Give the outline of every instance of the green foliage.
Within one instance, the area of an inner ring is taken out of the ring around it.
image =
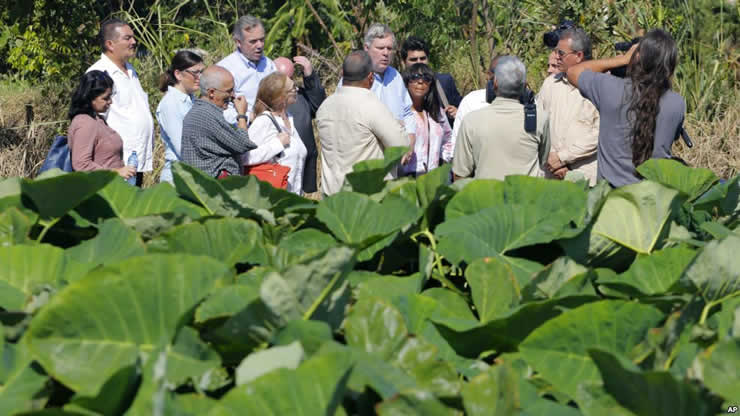
[[[9,414],[39,410],[88,414],[178,414],[239,415],[246,409],[262,414],[482,414],[622,415],[717,414],[737,389],[740,282],[738,278],[737,177],[721,185],[705,171],[652,160],[640,168],[649,180],[613,191],[603,185],[587,190],[576,184],[513,176],[503,181],[472,181],[463,186],[446,185],[447,165],[419,178],[387,182],[379,189],[348,178],[343,192],[316,203],[240,176],[219,182],[180,164],[173,166],[176,188],[166,184],[147,190],[134,189],[112,174],[50,172],[35,181],[13,178],[0,181],[0,355],[0,410]],[[370,184],[383,175],[398,151],[389,149],[386,159],[354,167]],[[678,224],[687,210],[707,221]]]

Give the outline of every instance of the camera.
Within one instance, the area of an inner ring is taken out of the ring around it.
[[[642,38],[640,36],[629,41],[619,42],[614,43],[615,51],[626,52],[634,45],[640,42]],[[613,69],[609,72],[613,75],[622,78],[626,77],[626,72],[627,68],[626,66],[622,66]]]
[[[545,45],[549,48],[555,48],[558,43],[560,38],[560,34],[564,31],[568,29],[575,28],[576,26],[574,22],[570,20],[564,20],[554,31],[546,32],[543,36],[543,41]]]

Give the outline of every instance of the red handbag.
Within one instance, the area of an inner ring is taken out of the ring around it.
[[[289,172],[291,168],[286,166],[275,163],[262,163],[256,165],[248,166],[244,166],[244,175],[251,175],[255,176],[260,180],[270,183],[274,188],[287,189]]]
[[[248,166],[244,166],[244,175],[251,175],[255,176],[260,180],[270,183],[274,188],[287,189],[289,172],[291,168],[289,166],[281,165],[277,163],[266,162],[260,164]],[[260,115],[266,115],[272,122],[279,134],[282,130],[273,116],[269,113],[263,113]]]

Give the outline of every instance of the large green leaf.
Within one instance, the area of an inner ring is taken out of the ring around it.
[[[21,210],[15,207],[9,207],[0,213],[0,247],[27,243],[31,242],[29,235],[31,229],[37,219],[37,215],[31,211]]]
[[[274,222],[276,217],[281,217],[287,212],[299,206],[306,207],[314,205],[313,201],[301,197],[295,194],[282,189],[276,188],[268,183],[258,180],[256,176],[250,175],[245,176],[233,175],[224,179],[219,182],[235,202],[244,209],[253,210],[258,217],[270,222]]]
[[[729,296],[736,296],[740,290],[740,245],[740,236],[733,234],[722,240],[714,240],[705,246],[685,272],[686,277],[691,280],[698,289],[701,296],[708,302],[720,301]]]
[[[675,214],[684,198],[675,190],[654,182],[644,181],[614,190],[609,193],[594,223],[575,238],[560,242],[568,255],[580,263],[593,266],[610,265],[614,267],[622,267],[632,261],[634,253],[649,254],[658,247],[661,239],[668,232],[671,217]]]
[[[278,369],[242,386],[238,386],[227,393],[220,402],[222,409],[214,409],[208,416],[262,415],[269,416],[300,415],[334,415],[343,398],[353,361],[351,355],[344,351],[335,351],[317,355],[306,361],[297,370]]]
[[[183,163],[177,162],[172,165],[173,179],[177,192],[184,197],[202,206],[209,215],[236,216],[241,212],[240,207],[217,180],[206,175],[202,171]]]
[[[236,370],[236,384],[241,385],[249,383],[263,375],[281,368],[285,368],[295,370],[304,359],[304,351],[299,341],[296,341],[288,345],[282,346],[277,346],[264,350],[252,353],[245,358]]]
[[[521,287],[512,269],[498,257],[487,257],[476,260],[469,265],[465,273],[465,277],[471,288],[472,296],[480,322],[485,323],[504,315],[519,303],[521,296]]]
[[[22,178],[15,177],[0,180],[0,211],[2,211],[9,207],[15,207],[20,208],[23,206],[22,202],[22,189],[21,191]]]
[[[565,312],[561,315],[546,322],[530,334],[519,347],[522,356],[530,365],[559,390],[573,398],[576,397],[578,385],[583,382],[599,382],[598,370],[588,355],[588,348],[598,348],[617,353],[626,354],[643,339],[648,329],[655,327],[663,317],[662,313],[650,306],[627,302],[606,300],[585,305]]]
[[[334,328],[338,327],[344,316],[344,309],[349,299],[349,291],[346,277],[354,265],[354,251],[345,247],[331,249],[322,257],[305,265],[299,264],[293,266],[282,273],[272,273],[267,275],[260,288],[260,298],[273,312],[287,322],[294,319],[314,319],[327,322]]]
[[[403,155],[408,151],[408,147],[393,147],[385,149],[384,159],[376,159],[359,162],[353,166],[353,171],[348,173],[345,177],[345,181],[350,184],[353,191],[364,194],[372,194],[382,191],[385,185],[385,179],[387,175],[400,161]]]
[[[691,168],[677,161],[669,159],[650,159],[637,168],[638,173],[646,179],[668,186],[681,192],[688,196],[690,201],[707,191],[712,185],[718,181],[718,177],[710,170],[705,168]]]
[[[693,203],[695,208],[712,212],[717,210],[720,215],[731,215],[740,212],[740,174],[724,183],[719,183],[715,185]]]
[[[713,409],[711,404],[701,399],[696,389],[687,383],[675,380],[669,372],[654,371],[640,372],[625,368],[618,358],[610,352],[595,349],[590,351],[591,358],[597,366],[603,380],[605,390],[615,398],[623,406],[638,416],[656,416],[667,415],[691,416],[714,415],[718,409]]]
[[[74,267],[76,271],[76,277],[81,277],[89,271],[100,265],[108,265],[127,258],[145,254],[146,247],[135,231],[125,226],[120,219],[111,219],[104,222],[99,228],[97,236],[65,251],[67,259],[71,261],[70,267]],[[74,276],[68,276],[69,280]]]
[[[574,295],[594,295],[596,294],[589,280],[588,269],[567,257],[560,257],[531,280],[522,290],[525,300],[542,299],[549,299],[561,296]]]
[[[262,230],[255,221],[237,218],[208,219],[202,223],[193,223],[175,227],[160,237],[166,241],[166,251],[210,256],[231,266],[246,262],[249,255],[262,241]]]
[[[195,319],[196,323],[203,323],[211,319],[228,318],[236,314],[254,301],[259,298],[259,287],[261,280],[252,284],[234,284],[219,288],[215,291],[203,302],[199,306],[196,310]]]
[[[477,358],[482,354],[494,351],[504,352],[516,350],[521,342],[533,331],[547,321],[559,315],[566,309],[574,308],[597,299],[593,296],[569,296],[569,297],[526,303],[515,308],[500,318],[484,323],[474,320],[451,318],[430,317],[441,334],[460,356],[471,358]]]
[[[575,400],[579,408],[584,416],[600,416],[604,415],[623,416],[636,416],[634,413],[621,406],[614,397],[605,391],[602,382],[596,383],[582,383],[579,385]]]
[[[29,246],[20,246],[0,247],[0,303],[0,307],[10,310],[22,310],[25,305],[32,295],[41,289],[47,287],[54,289],[60,288],[66,280],[75,277],[65,273],[67,264],[64,251],[59,248],[45,244]]]
[[[678,246],[657,251],[650,255],[639,255],[630,268],[620,275],[600,280],[599,284],[616,285],[627,285],[646,295],[662,295],[669,291],[680,279],[683,272],[696,256],[697,252],[685,246]]]
[[[471,262],[477,258],[503,254],[511,250],[536,244],[549,243],[555,239],[570,235],[585,220],[586,194],[578,185],[568,182],[550,181],[520,176],[511,176],[506,178],[502,189],[498,182],[491,182],[493,190],[490,195],[475,194],[467,190],[481,187],[472,183],[452,198],[447,207],[447,220],[435,229],[435,235],[440,239],[438,250],[454,264],[462,261]],[[460,206],[481,208],[466,215],[459,216],[460,212],[469,212],[473,208],[465,209]]]
[[[308,261],[322,254],[329,249],[338,245],[335,239],[330,235],[314,229],[303,229],[289,235],[281,239],[276,248],[276,251],[273,257],[273,265],[278,268],[285,268],[291,265]]]
[[[94,396],[108,378],[121,369],[134,363],[140,349],[146,351],[170,342],[198,302],[227,275],[228,267],[208,257],[175,255],[150,255],[128,259],[114,265],[96,270],[68,286],[54,297],[32,321],[27,335],[30,348],[35,357],[52,376],[79,393],[88,396]]]
[[[424,390],[410,390],[404,391],[392,398],[379,404],[376,408],[378,416],[455,416],[461,414],[451,408],[447,407],[429,392]]]
[[[0,401],[0,414],[7,415],[42,407],[45,403],[44,387],[49,379],[37,366],[33,366],[31,357],[24,343],[15,344],[5,344],[0,352]],[[2,326],[0,326],[0,346],[5,342],[2,336]]]
[[[149,188],[143,189],[131,186],[123,181],[114,180],[82,204],[76,209],[83,217],[94,222],[107,218],[135,218],[166,213],[185,214],[193,218],[197,218],[206,214],[206,210],[179,197],[174,188],[169,184],[161,183]]]
[[[380,298],[364,298],[354,305],[344,324],[346,341],[348,345],[364,351],[392,365],[412,377],[420,388],[429,390],[438,395],[451,396],[458,394],[460,386],[456,373],[450,364],[439,359],[437,348],[423,339],[409,335],[403,316],[393,305]],[[362,375],[362,370],[358,368],[358,372]]]
[[[737,396],[740,391],[740,339],[736,338],[727,340],[718,344],[708,351],[709,356],[703,356],[701,360],[703,371],[703,378],[704,384],[717,394],[730,401],[736,400]]]
[[[42,219],[47,221],[61,217],[87,199],[96,193],[110,182],[115,180],[124,182],[114,171],[95,171],[93,172],[76,172],[34,180],[23,180],[21,186],[23,195],[29,198]]]
[[[340,192],[325,199],[320,202],[316,217],[328,227],[337,239],[353,247],[363,250],[358,256],[359,261],[369,260],[378,251],[391,243],[396,234],[404,227],[416,221],[421,214],[420,209],[398,196],[390,195],[384,199],[382,203],[375,202],[369,197],[361,194],[345,192]]]

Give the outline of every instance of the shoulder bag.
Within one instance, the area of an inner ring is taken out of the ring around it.
[[[255,176],[260,180],[270,183],[274,188],[287,189],[288,181],[288,177],[291,167],[272,162],[259,163],[261,164],[244,166],[244,174]],[[268,116],[279,133],[282,131],[274,117],[269,113],[263,112],[262,114]]]

